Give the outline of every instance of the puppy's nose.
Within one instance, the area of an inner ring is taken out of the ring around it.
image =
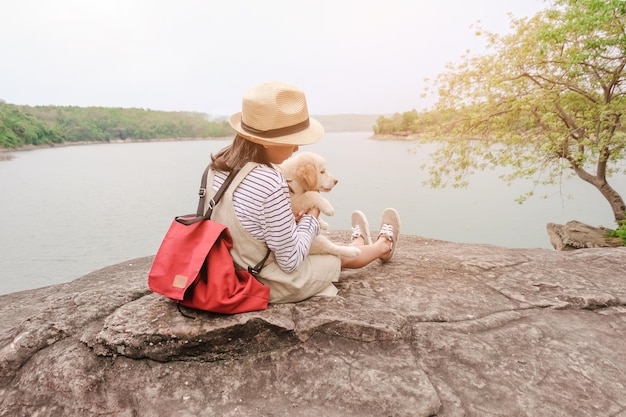
[[[334,179],[334,184],[336,185],[337,184],[339,180],[338,179]]]

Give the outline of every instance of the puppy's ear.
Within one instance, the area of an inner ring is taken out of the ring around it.
[[[305,163],[298,168],[297,174],[306,187],[306,191],[318,191],[318,180],[317,169],[314,163]]]

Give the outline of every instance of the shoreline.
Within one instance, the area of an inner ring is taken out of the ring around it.
[[[108,144],[139,143],[179,141],[184,141],[223,140],[232,138],[232,136],[224,136],[222,137],[184,138],[166,138],[144,139],[124,139],[104,141],[83,141],[55,143],[36,145],[25,145],[14,148],[0,148],[0,161],[3,161],[12,159],[11,153],[43,149],[85,145]],[[388,141],[416,141],[420,139],[419,135],[410,134],[406,135],[383,134],[381,135],[373,134],[367,138],[371,140]]]
[[[42,149],[57,148],[86,145],[109,144],[139,143],[160,142],[185,141],[222,140],[231,138],[231,136],[225,136],[223,137],[186,138],[169,138],[147,139],[132,139],[104,141],[86,141],[68,142],[34,145],[25,145],[14,148],[0,148],[0,161],[12,159],[11,154],[15,152],[22,152]]]
[[[421,136],[416,134],[374,134],[369,138],[373,140],[390,141],[417,141],[421,139]]]

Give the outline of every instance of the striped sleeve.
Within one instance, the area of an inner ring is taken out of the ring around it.
[[[313,239],[319,232],[320,228],[318,220],[313,216],[305,214],[297,224],[291,209],[288,186],[282,174],[271,168],[264,165],[260,165],[247,175],[233,194],[233,202],[236,216],[244,228],[255,238],[267,244],[268,248],[274,252],[278,265],[287,273],[295,271],[308,254]],[[224,173],[216,173],[215,186],[219,187],[225,178]]]

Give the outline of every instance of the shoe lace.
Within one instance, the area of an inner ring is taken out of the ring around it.
[[[393,241],[394,232],[393,229],[393,225],[389,224],[383,224],[379,233],[379,236],[382,236],[386,238],[391,241]]]
[[[356,225],[352,227],[352,231],[351,238],[354,239],[360,237],[362,237],[362,234],[359,225]]]

